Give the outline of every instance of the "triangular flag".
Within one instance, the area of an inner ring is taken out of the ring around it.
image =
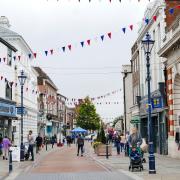
[[[71,50],[71,45],[68,45],[69,50]]]
[[[18,58],[20,62],[21,57],[20,54],[18,57]]]
[[[50,50],[51,55],[53,55],[53,49]]]
[[[101,38],[102,42],[104,39],[104,35],[102,35]]]
[[[156,21],[157,20],[157,16],[153,16],[153,20]]]
[[[174,12],[174,8],[171,8],[169,11],[170,14],[173,14]]]
[[[127,28],[122,28],[122,30],[124,33],[125,35],[126,29]]]
[[[13,56],[15,62],[16,59],[16,56]]]
[[[145,21],[148,26],[149,23],[149,19],[147,18],[146,17]]]
[[[63,52],[65,52],[65,47],[62,47]]]
[[[90,45],[90,40],[87,40],[88,45]]]
[[[129,26],[132,31],[133,29],[133,25],[131,25]]]
[[[108,36],[111,40],[111,32],[110,33],[109,31]]]
[[[48,55],[48,51],[45,51],[45,55],[47,56]]]
[[[84,45],[84,41],[82,41],[81,44],[82,48]]]
[[[5,63],[6,59],[6,58],[4,57],[3,59]]]
[[[30,60],[31,58],[31,53],[28,54],[29,58]]]
[[[1,76],[1,81],[3,78],[3,76]]]
[[[37,54],[38,53],[33,53],[35,58],[36,58]]]

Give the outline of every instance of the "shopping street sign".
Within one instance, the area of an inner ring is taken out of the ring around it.
[[[132,118],[130,122],[132,124],[136,124],[140,123],[140,117],[139,116],[136,116],[132,117]]]

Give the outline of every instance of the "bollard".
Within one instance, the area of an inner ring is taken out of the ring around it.
[[[12,150],[9,150],[9,173],[11,173],[13,169],[12,160]]]
[[[108,152],[108,143],[106,143],[106,159],[110,158],[109,157]]]

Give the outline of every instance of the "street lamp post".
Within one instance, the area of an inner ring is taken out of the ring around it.
[[[150,75],[150,57],[151,51],[153,47],[155,41],[151,40],[151,37],[148,32],[147,32],[145,40],[142,40],[142,42],[144,49],[146,57],[146,61],[147,61],[146,65],[147,69],[147,75],[148,91],[148,134],[149,150],[149,174],[155,174],[156,172],[155,168],[155,164],[154,147],[152,133],[152,127],[151,110],[151,100],[150,83],[151,78]]]
[[[21,90],[21,138],[20,153],[20,161],[24,161],[24,152],[23,137],[23,115],[24,111],[23,102],[23,87],[25,83],[27,76],[25,75],[23,70],[22,69],[20,76],[18,76],[19,82],[20,82]]]

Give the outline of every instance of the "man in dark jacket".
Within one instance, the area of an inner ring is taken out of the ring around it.
[[[40,137],[40,132],[36,138],[36,153],[39,153],[40,149],[41,149],[43,140],[41,136]]]
[[[79,156],[79,151],[81,148],[81,156],[83,156],[83,151],[84,143],[84,139],[81,135],[80,133],[77,139],[77,143],[78,147],[77,156]]]

